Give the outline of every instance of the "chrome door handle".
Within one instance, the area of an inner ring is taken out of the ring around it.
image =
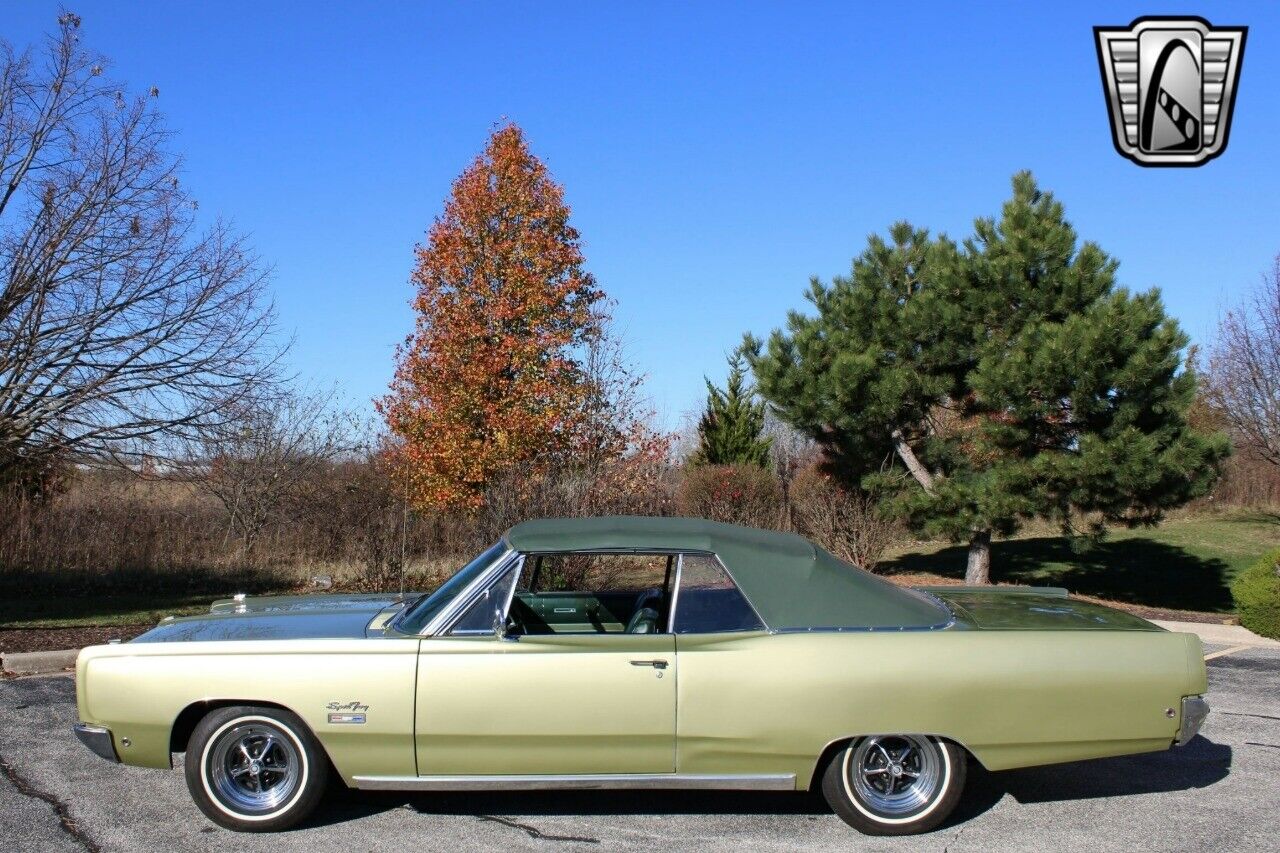
[[[634,666],[649,666],[658,669],[666,669],[669,661],[657,659],[652,660],[631,660],[630,663]]]

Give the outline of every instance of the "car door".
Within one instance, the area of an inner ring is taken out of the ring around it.
[[[768,657],[775,638],[714,554],[692,553],[681,556],[679,582],[671,619],[681,676],[678,689],[677,768],[680,773],[743,774],[787,774],[795,755],[788,752],[791,746],[779,738],[792,723],[761,715],[762,697],[776,698],[781,687],[775,675],[779,662]],[[800,703],[795,705],[795,724],[803,719]]]
[[[596,628],[584,633],[552,632],[500,637],[490,628],[494,608],[505,615],[520,577],[520,566],[494,584],[489,597],[473,606],[474,618],[465,613],[446,636],[424,639],[419,649],[415,735],[418,775],[547,775],[672,773],[675,768],[676,663],[674,638],[669,632],[637,633]]]

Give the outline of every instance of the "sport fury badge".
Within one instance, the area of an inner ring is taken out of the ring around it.
[[[1095,39],[1115,147],[1121,155],[1143,166],[1198,166],[1221,154],[1226,148],[1248,27],[1215,27],[1199,17],[1141,17],[1126,28],[1094,27]]]

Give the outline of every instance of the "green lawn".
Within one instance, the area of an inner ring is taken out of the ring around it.
[[[1060,586],[1074,593],[1156,607],[1213,612],[1231,612],[1234,608],[1228,588],[1233,577],[1267,550],[1280,546],[1280,517],[1252,511],[1188,516],[1172,519],[1153,529],[1112,530],[1100,544],[1082,553],[1074,552],[1065,537],[1032,534],[992,544],[992,581],[997,582]],[[881,568],[885,573],[924,572],[953,577],[964,577],[966,547],[940,543],[910,546],[899,550]]]

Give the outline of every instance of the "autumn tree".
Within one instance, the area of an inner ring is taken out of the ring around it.
[[[500,472],[516,465],[552,459],[570,451],[593,393],[580,355],[599,327],[593,307],[603,296],[585,267],[578,231],[570,224],[562,189],[531,151],[520,128],[510,123],[493,132],[484,150],[455,181],[445,207],[418,250],[414,272],[416,329],[397,352],[397,367],[389,394],[377,404],[398,444],[397,456],[412,499],[419,507],[474,508],[483,502],[484,487]]]
[[[1140,525],[1158,522],[1164,512],[1208,491],[1228,450],[1224,436],[1197,432],[1187,421],[1195,395],[1195,374],[1182,369],[1186,335],[1166,314],[1156,291],[1134,294],[1115,286],[1116,263],[1096,243],[1079,241],[1060,204],[1024,172],[1016,176],[1000,217],[976,220],[974,235],[961,246],[901,222],[892,228],[889,241],[873,235],[847,275],[827,284],[814,280],[808,294],[817,316],[795,312],[766,344],[748,339],[760,391],[784,418],[820,443],[827,466],[847,483],[880,496],[883,510],[904,519],[921,532],[969,543],[968,583],[989,583],[992,535],[1012,535],[1027,519],[1042,518],[1100,535],[1104,524]]]

